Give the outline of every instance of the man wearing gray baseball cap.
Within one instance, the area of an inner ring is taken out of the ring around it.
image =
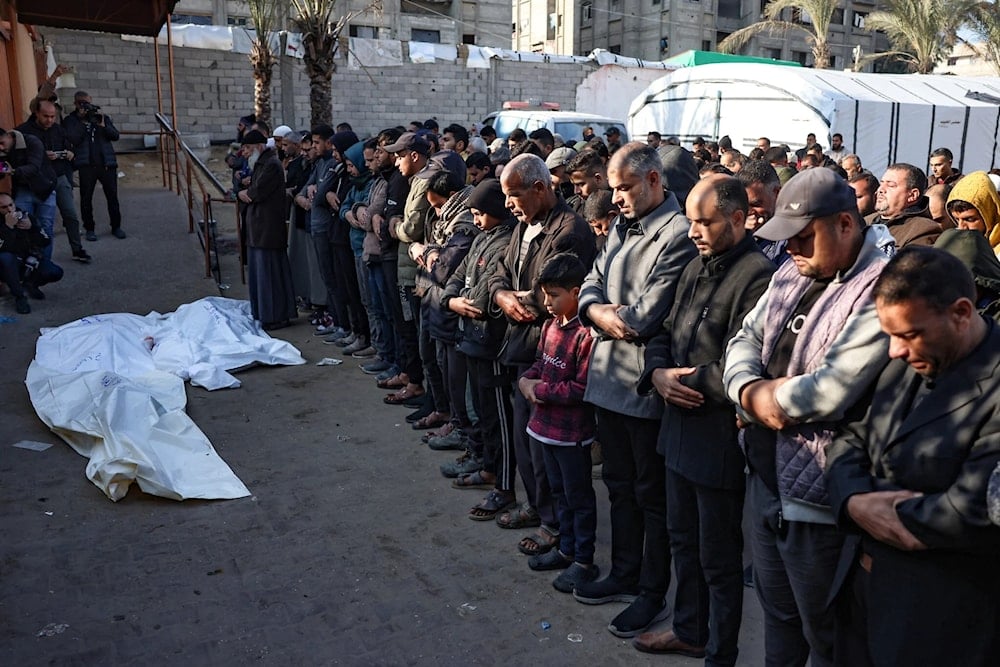
[[[853,189],[832,170],[817,168],[793,176],[779,192],[774,216],[755,233],[759,237],[771,241],[786,240],[791,262],[785,262],[774,275],[769,286],[726,349],[723,382],[745,428],[745,445],[749,470],[748,491],[755,587],[764,610],[766,663],[770,664],[833,664],[834,616],[826,601],[843,544],[830,504],[824,481],[825,449],[848,409],[858,402],[886,363],[888,340],[880,329],[871,292],[888,258],[875,244],[876,231],[866,227],[858,213]]]

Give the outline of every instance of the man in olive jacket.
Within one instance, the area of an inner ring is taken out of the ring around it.
[[[646,348],[645,367],[637,389],[640,395],[659,395],[665,403],[657,450],[666,460],[667,520],[674,566],[678,578],[672,627],[662,632],[639,635],[633,645],[645,652],[706,656],[710,665],[735,665],[738,653],[737,642],[741,623],[743,591],[742,564],[743,538],[741,525],[745,484],[745,459],[739,447],[735,412],[722,384],[722,360],[727,342],[740,330],[744,318],[767,287],[775,268],[745,228],[749,205],[745,186],[736,178],[716,174],[697,183],[687,198],[688,235],[695,243],[700,256],[689,263],[680,278],[672,310]]]

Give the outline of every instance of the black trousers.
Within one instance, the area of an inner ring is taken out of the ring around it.
[[[397,347],[398,363],[402,372],[406,373],[411,383],[424,384],[424,372],[421,360],[419,334],[420,298],[413,295],[414,287],[398,284],[397,262],[383,259],[383,270],[385,281],[384,303],[387,304],[397,339]]]
[[[339,244],[331,244],[334,266],[333,276],[335,285],[335,295],[338,302],[344,304],[350,326],[341,325],[370,342],[371,334],[367,313],[362,303],[353,253],[349,245]]]
[[[79,175],[81,199],[81,214],[85,230],[93,232],[95,228],[95,222],[93,212],[93,198],[97,183],[100,182],[107,202],[110,225],[112,230],[120,228],[121,224],[121,215],[118,197],[118,186],[117,167],[108,167],[84,166],[79,168]]]
[[[698,484],[667,468],[666,475],[668,529],[674,566],[677,576],[677,587],[674,608],[673,628],[677,637],[688,644],[706,647],[706,665],[735,665],[738,653],[738,640],[742,617],[743,594],[742,559],[743,544],[742,517],[745,490],[716,489]]]
[[[518,378],[531,366],[526,364],[513,367],[512,383],[513,405],[513,434],[516,460],[516,464],[525,488],[529,505],[535,508],[541,518],[542,525],[553,530],[558,530],[559,524],[558,515],[545,467],[542,444],[527,435],[526,429],[530,419],[532,406],[517,387]]]
[[[671,558],[667,530],[666,513],[665,466],[663,457],[655,451],[661,420],[631,417],[597,407],[598,438],[601,444],[604,462],[602,476],[609,493],[612,534],[612,564],[610,576],[629,586],[637,585],[642,593],[652,597],[664,597],[669,587]]]
[[[479,421],[478,430],[482,445],[482,454],[484,470],[497,476],[495,488],[502,491],[514,492],[516,467],[513,435],[513,412],[508,369],[497,361],[466,357],[469,374],[469,380]]]

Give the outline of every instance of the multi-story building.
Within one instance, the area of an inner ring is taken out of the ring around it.
[[[621,55],[649,60],[661,60],[687,50],[716,50],[718,43],[731,33],[761,20],[761,14],[769,0],[582,0],[513,0],[513,43],[516,50],[584,55],[599,47]],[[831,68],[838,69],[849,68],[854,63],[854,48],[860,46],[863,55],[886,50],[888,43],[885,37],[864,30],[865,19],[875,8],[875,0],[842,0],[840,8],[835,11],[829,37],[832,56]],[[754,37],[742,52],[747,55],[797,61],[805,65],[813,64],[811,49],[800,32],[770,34],[764,33]],[[786,10],[786,20],[807,24],[810,20],[807,14]]]
[[[380,11],[368,11],[358,15],[350,24],[348,31],[350,36],[454,44],[462,43],[510,48],[511,5],[509,0],[382,0]],[[219,25],[248,25],[247,2],[240,0],[180,0],[175,9],[173,22]],[[374,4],[371,0],[338,0],[335,16],[354,10],[362,10]]]
[[[959,43],[953,47],[947,59],[934,69],[935,74],[952,74],[960,76],[1000,76],[1000,69],[996,69],[983,53],[984,46],[980,44],[969,44]]]

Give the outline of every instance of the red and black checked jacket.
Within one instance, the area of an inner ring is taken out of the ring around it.
[[[588,328],[584,327],[577,316],[564,325],[560,325],[557,318],[549,318],[543,325],[535,362],[522,376],[529,379],[539,379],[543,381],[535,387],[535,396],[544,403],[535,406],[527,428],[546,439],[575,443],[594,439],[595,425],[593,407],[583,402],[593,338]]]

